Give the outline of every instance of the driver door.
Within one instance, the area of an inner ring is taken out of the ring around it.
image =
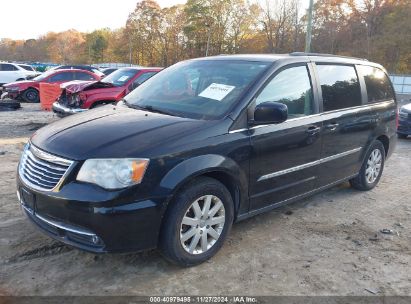
[[[322,124],[318,108],[318,93],[315,88],[314,77],[311,77],[311,65],[306,63],[282,67],[271,79],[260,92],[255,99],[255,105],[265,102],[272,101],[286,104],[288,108],[288,119],[284,122],[279,124],[259,125],[250,128],[250,136],[252,152],[250,164],[249,194],[251,210],[256,210],[264,208],[268,208],[310,191],[314,188],[318,172],[317,162],[320,158],[321,146],[321,132]]]

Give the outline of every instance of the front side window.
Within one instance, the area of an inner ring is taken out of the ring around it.
[[[346,65],[339,65],[317,64],[317,70],[322,91],[323,103],[323,111],[329,111],[347,108],[361,105],[361,91],[357,75],[354,67]]]
[[[268,67],[273,64],[271,62],[238,60],[193,60],[178,63],[162,71],[145,82],[125,97],[126,104],[132,107],[150,109],[159,111],[173,115],[197,119],[217,119],[228,113],[228,112],[236,103],[245,91],[251,86],[261,73],[265,72]]]
[[[19,69],[14,66],[15,65],[9,64],[1,64],[1,70],[4,71],[15,71]]]
[[[312,88],[307,67],[308,66],[298,66],[285,69],[279,73],[269,82],[256,99],[256,105],[265,102],[276,102],[285,104],[288,108],[288,114],[289,118],[299,117],[309,115],[314,113],[313,98]]]
[[[69,72],[62,72],[57,74],[56,74],[50,77],[49,82],[55,82],[68,81],[73,80],[73,73]]]
[[[357,67],[363,76],[366,84],[368,98],[368,102],[372,103],[392,99],[394,98],[394,94],[391,86],[390,81],[385,73],[381,70],[377,68],[369,66],[357,66]]]

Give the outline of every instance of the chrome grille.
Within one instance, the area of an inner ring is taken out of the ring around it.
[[[24,182],[33,188],[44,191],[49,191],[54,190],[64,177],[73,163],[73,161],[65,159],[52,155],[37,148],[30,144],[27,144],[22,155],[19,166],[19,175]]]

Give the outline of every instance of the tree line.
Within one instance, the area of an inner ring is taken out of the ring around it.
[[[208,55],[251,53],[286,53],[305,50],[306,12],[301,5],[301,0],[260,0],[256,3],[245,0],[189,0],[183,5],[161,8],[155,0],[144,0],[138,3],[129,15],[124,27],[116,30],[100,29],[87,34],[72,30],[58,33],[50,32],[36,39],[22,40],[1,39],[0,44],[0,60],[37,61],[64,63],[85,63],[122,62],[148,66],[168,66],[181,60]],[[411,73],[411,2],[407,0],[317,0],[314,5],[312,39],[312,52],[328,53],[365,58],[382,63],[390,72],[403,73]]]

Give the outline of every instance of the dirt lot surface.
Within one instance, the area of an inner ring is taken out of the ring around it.
[[[15,172],[24,141],[40,126],[56,119],[51,113],[40,112],[38,105],[23,104],[24,109],[16,112],[0,112],[0,295],[199,295],[355,295],[411,295],[411,139],[399,141],[394,154],[387,164],[379,186],[369,192],[355,191],[346,183],[307,199],[234,225],[232,232],[223,248],[212,260],[197,267],[182,269],[165,262],[156,251],[134,254],[112,255],[95,255],[70,248],[46,237],[25,218],[20,210],[15,191]],[[391,229],[393,234],[384,234],[379,231],[384,228]]]

